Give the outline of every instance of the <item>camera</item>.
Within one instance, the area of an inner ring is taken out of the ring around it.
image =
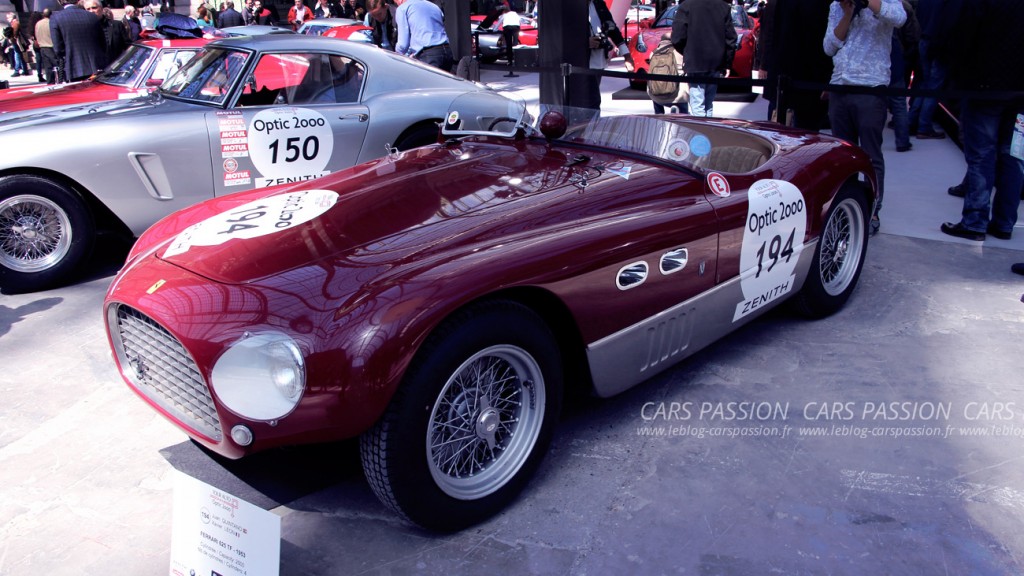
[[[608,32],[615,29],[615,25],[610,22],[603,22],[601,31],[597,34],[600,40],[600,48],[604,50],[607,54],[614,48],[610,39],[609,40]]]

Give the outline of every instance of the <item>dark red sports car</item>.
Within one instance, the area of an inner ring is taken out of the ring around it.
[[[144,40],[134,43],[114,62],[88,80],[69,84],[55,85],[36,85],[0,91],[0,114],[28,110],[65,106],[135,97],[146,93],[195,55],[210,39],[170,40]]]
[[[811,317],[839,310],[854,291],[867,250],[867,221],[874,199],[874,171],[862,150],[828,136],[782,128],[774,124],[665,115],[607,117],[565,129],[564,119],[551,112],[541,122],[542,135],[524,125],[522,108],[510,104],[506,116],[493,115],[493,92],[457,99],[445,122],[445,142],[399,153],[303,184],[241,192],[195,205],[159,221],[140,238],[103,303],[108,331],[119,371],[135,392],[199,443],[231,459],[276,446],[360,437],[362,461],[371,486],[385,504],[416,523],[436,529],[459,529],[505,507],[524,484],[546,450],[568,382],[582,383],[604,398],[632,387],[789,299]]]

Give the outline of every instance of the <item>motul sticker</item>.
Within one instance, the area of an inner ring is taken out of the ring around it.
[[[252,181],[249,170],[244,171],[234,172],[226,172],[224,175],[224,186],[228,187],[244,185],[251,185]]]

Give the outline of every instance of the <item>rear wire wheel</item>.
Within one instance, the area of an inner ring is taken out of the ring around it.
[[[433,122],[418,125],[410,128],[398,138],[394,147],[400,151],[404,151],[431,144],[437,143],[439,135],[439,126]]]
[[[855,288],[865,260],[868,241],[868,205],[866,196],[859,183],[849,182],[843,186],[833,200],[818,242],[807,280],[795,299],[795,304],[799,311],[808,317],[819,318],[827,316],[839,310],[849,298]]]
[[[547,449],[561,403],[562,375],[557,343],[543,320],[531,310],[514,302],[498,301],[477,304],[451,317],[434,332],[416,356],[383,418],[361,438],[361,455],[365,474],[376,495],[390,508],[415,523],[431,529],[446,531],[463,529],[498,512],[514,498],[536,468]]]
[[[95,225],[88,209],[76,193],[50,180],[36,176],[17,175],[0,178],[0,287],[9,292],[22,292],[43,289],[68,280],[78,269],[91,252],[95,238]]]

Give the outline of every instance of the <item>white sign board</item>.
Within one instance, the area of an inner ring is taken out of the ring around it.
[[[278,576],[280,563],[280,517],[178,471],[175,485],[170,572],[171,576]]]

